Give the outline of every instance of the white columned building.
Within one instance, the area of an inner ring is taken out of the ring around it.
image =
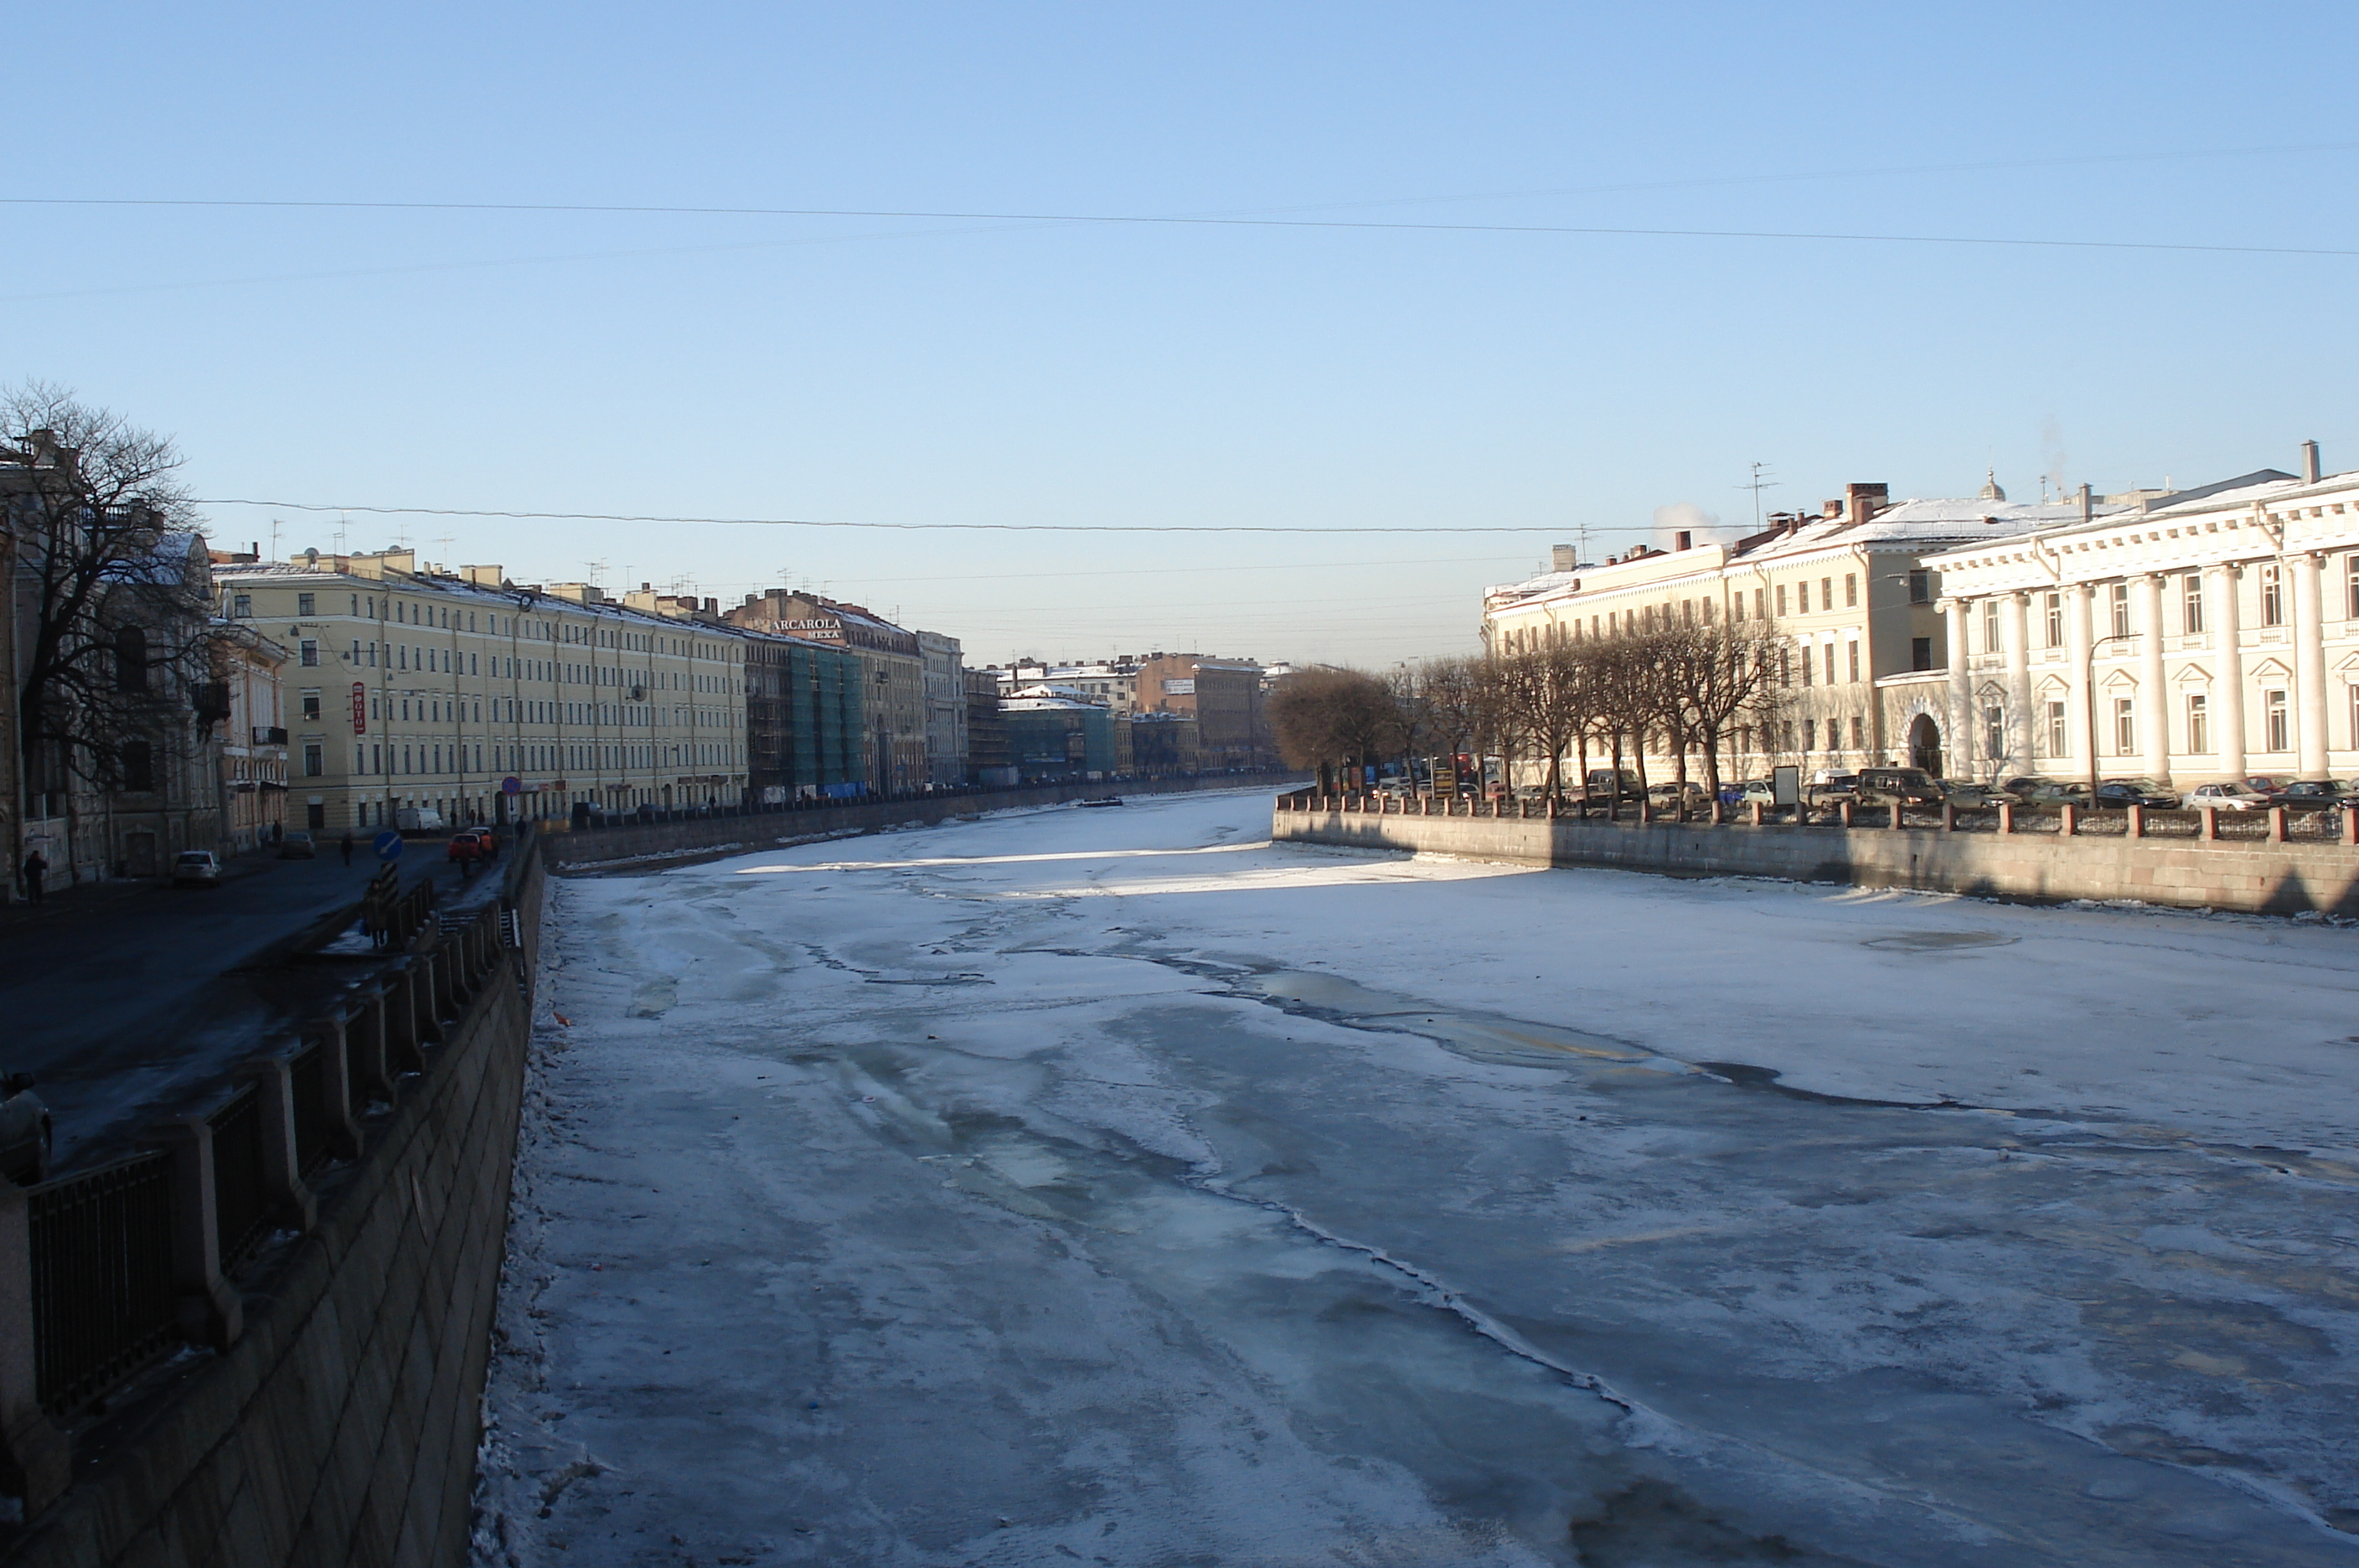
[[[1978,711],[1959,735],[1973,747],[1952,769],[1976,778],[2089,776],[2144,776],[2181,788],[2222,779],[2327,779],[2359,774],[2359,473],[2321,476],[2311,448],[2305,478],[2270,471],[2145,502],[2140,509],[1947,550],[1926,559],[1940,579],[1961,667],[1949,671],[1953,707],[1963,691]]]

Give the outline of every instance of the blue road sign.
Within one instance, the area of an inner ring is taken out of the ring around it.
[[[402,855],[404,844],[401,835],[397,832],[388,829],[375,835],[372,844],[374,853],[380,861],[389,863],[397,860]]]

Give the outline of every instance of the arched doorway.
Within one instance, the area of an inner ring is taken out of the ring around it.
[[[1908,733],[1909,766],[1919,768],[1937,779],[1943,775],[1943,755],[1939,727],[1930,714],[1919,713],[1911,724]]]

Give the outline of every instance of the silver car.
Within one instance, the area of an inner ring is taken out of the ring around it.
[[[29,1074],[17,1073],[0,1079],[0,1170],[19,1184],[30,1184],[46,1180],[50,1165],[52,1127],[49,1110],[40,1099],[30,1092],[34,1081]]]
[[[2240,782],[2203,784],[2185,796],[2184,805],[2190,810],[2212,809],[2225,811],[2266,811],[2273,802],[2271,796]]]
[[[222,867],[219,858],[213,852],[202,850],[187,850],[179,853],[173,865],[170,878],[174,886],[217,887],[221,884]]]

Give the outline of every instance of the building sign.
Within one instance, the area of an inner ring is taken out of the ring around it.
[[[353,682],[351,694],[353,728],[355,735],[365,735],[367,731],[367,707],[365,684],[362,682]]]
[[[831,617],[797,619],[772,623],[776,629],[783,632],[820,638],[841,640],[842,637],[842,622]]]
[[[1164,694],[1168,696],[1178,695],[1191,695],[1195,693],[1196,684],[1194,679],[1164,679],[1161,683]]]

